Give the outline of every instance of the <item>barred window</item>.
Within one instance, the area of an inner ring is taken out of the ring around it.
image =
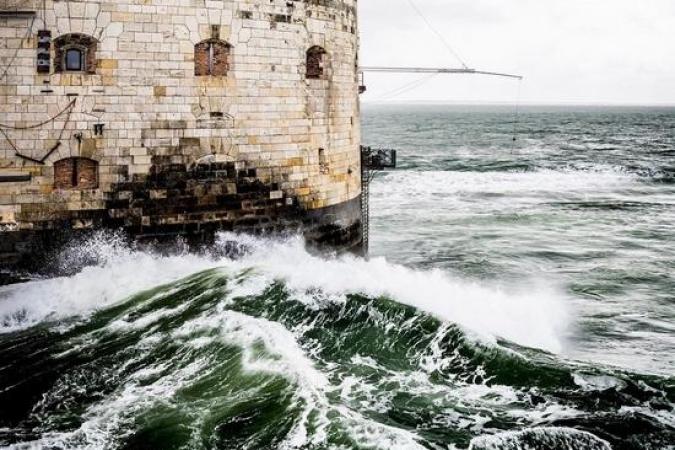
[[[324,62],[326,51],[322,47],[318,46],[313,46],[307,51],[306,56],[306,79],[322,79],[324,75]]]
[[[196,44],[194,49],[195,53],[195,76],[226,76],[230,68],[230,55],[232,46],[227,42],[216,39],[209,39]]]

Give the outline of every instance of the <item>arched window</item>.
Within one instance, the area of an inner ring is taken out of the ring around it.
[[[97,47],[97,40],[90,36],[78,33],[71,33],[59,37],[54,40],[55,56],[54,67],[56,73],[63,72],[81,72],[95,74],[97,63],[96,53]]]
[[[314,46],[307,50],[306,57],[306,79],[322,79],[324,75],[324,63],[326,52],[322,47],[318,46]]]
[[[54,163],[54,187],[58,189],[95,189],[98,185],[98,162],[87,158],[75,157],[77,158],[69,158],[58,161]]]
[[[230,55],[232,46],[226,42],[216,39],[209,39],[196,44],[194,48],[195,56],[195,76],[226,76],[230,66]]]

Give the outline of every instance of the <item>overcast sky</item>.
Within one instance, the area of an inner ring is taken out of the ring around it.
[[[525,75],[521,95],[523,102],[550,103],[675,104],[675,0],[412,0],[437,30],[470,67]],[[459,64],[442,42],[416,13],[407,0],[363,0],[359,2],[361,37],[361,65],[438,67],[455,67]],[[512,102],[517,96],[518,81],[474,76],[438,75],[415,89],[396,97],[386,94],[423,77],[419,75],[395,75],[367,74],[368,92],[362,97],[364,101]]]

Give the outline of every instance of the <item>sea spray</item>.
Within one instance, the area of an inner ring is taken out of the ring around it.
[[[58,265],[66,272],[76,272],[69,276],[40,279],[25,284],[0,287],[0,333],[22,329],[43,321],[60,320],[75,316],[85,315],[95,310],[114,304],[133,294],[214,266],[214,260],[183,252],[167,257],[134,249],[113,233],[100,232],[91,238],[66,248],[59,258]],[[85,261],[94,265],[82,265]]]
[[[568,318],[564,295],[553,289],[534,284],[509,293],[496,286],[490,287],[454,278],[440,270],[421,271],[389,263],[383,258],[364,259],[352,256],[324,257],[311,254],[304,248],[301,238],[289,238],[284,240],[264,239],[225,233],[219,236],[219,246],[224,247],[235,242],[247,251],[241,257],[233,259],[215,257],[208,253],[200,256],[185,252],[172,256],[163,256],[123,247],[117,241],[114,246],[100,236],[82,246],[85,258],[99,262],[96,266],[87,267],[73,276],[39,281],[26,285],[4,288],[0,293],[4,298],[0,308],[3,326],[0,330],[10,331],[48,319],[60,319],[87,313],[112,304],[139,290],[155,286],[210,267],[219,267],[232,271],[252,268],[259,277],[259,286],[263,287],[276,280],[281,280],[299,296],[319,290],[325,298],[338,301],[349,293],[360,293],[370,296],[387,296],[462,326],[486,339],[503,338],[525,345],[558,352],[563,344],[562,338],[567,330]],[[66,261],[79,260],[69,248]],[[211,254],[220,254],[217,248]]]

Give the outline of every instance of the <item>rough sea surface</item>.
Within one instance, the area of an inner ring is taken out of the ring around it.
[[[162,256],[141,251],[112,235],[103,234],[64,252],[61,263],[72,275],[0,287],[0,448],[27,449],[289,449],[658,450],[675,449],[675,109],[525,108],[516,124],[508,107],[364,106],[364,142],[399,149],[400,169],[378,175],[372,185],[371,260],[308,254],[299,238],[276,240],[224,234],[211,254]],[[95,264],[73,271],[84,261]]]

